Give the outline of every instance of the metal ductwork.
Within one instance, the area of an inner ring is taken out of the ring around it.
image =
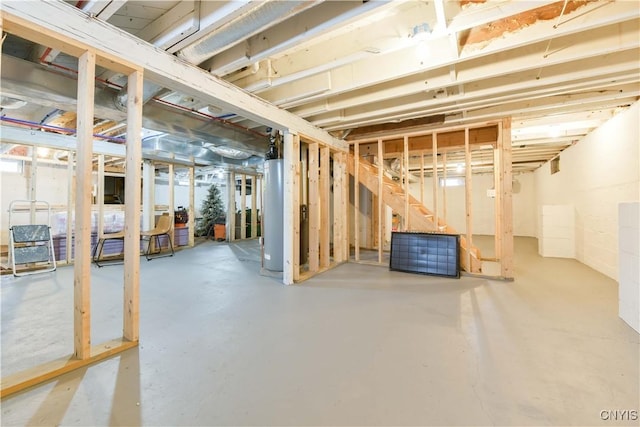
[[[192,158],[190,162],[200,164],[227,163],[237,165],[245,164],[238,151],[243,151],[251,164],[254,156],[261,162],[268,143],[266,136],[221,120],[174,108],[154,102],[149,102],[143,106],[143,126],[148,129],[166,133],[168,135],[158,136],[154,142],[147,142],[148,147],[153,145],[153,150],[166,152],[168,160],[170,155]],[[44,66],[3,54],[2,59],[2,70],[3,96],[43,106],[70,111],[76,110],[77,81],[69,76],[53,73]],[[103,86],[95,86],[95,117],[121,122],[126,119],[126,113],[117,108],[113,101],[122,93]],[[145,84],[145,96],[155,91],[159,86]],[[16,114],[21,111],[17,108]],[[161,143],[162,138],[167,140]]]
[[[237,44],[248,37],[252,36],[263,30],[314,6],[321,1],[311,1],[277,0],[279,1],[258,2],[256,7],[210,32],[192,44],[182,49],[176,53],[177,56],[193,64],[199,64],[221,52]]]

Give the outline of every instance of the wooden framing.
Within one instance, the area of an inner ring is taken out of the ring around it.
[[[319,268],[320,248],[320,206],[319,195],[320,191],[319,180],[319,144],[314,142],[309,144],[308,153],[308,172],[309,176],[308,193],[309,198],[308,205],[309,235],[309,254],[308,258],[309,272],[314,273],[318,272]]]
[[[377,232],[378,240],[378,262],[383,263],[384,237],[384,225],[385,219],[384,212],[385,212],[382,195],[383,193],[383,143],[382,139],[379,139],[377,148],[378,157],[377,155],[378,169],[378,180],[377,213],[377,222],[378,228]]]
[[[354,147],[354,257],[355,261],[360,261],[360,190],[359,167],[360,158],[359,151],[359,144],[355,144]]]
[[[188,230],[189,228],[188,237],[188,246],[192,248],[195,244],[195,169],[193,166],[189,168],[189,191]],[[173,231],[176,227],[172,227]],[[174,240],[171,242],[175,242],[175,238]]]
[[[142,98],[143,70],[101,50],[70,38],[61,30],[43,27],[28,20],[8,12],[12,7],[3,5],[1,15],[3,30],[25,39],[46,44],[78,58],[76,158],[74,199],[75,225],[74,288],[74,348],[71,356],[37,366],[2,379],[0,394],[2,398],[70,371],[104,359],[138,345],[139,327],[139,203],[128,203],[125,208],[125,238],[123,332],[123,337],[95,346],[91,346],[91,300],[90,296],[92,172],[95,66],[100,65],[128,76],[128,98],[126,155],[127,173],[125,180],[125,199],[131,201],[140,200],[140,189]],[[44,11],[26,4],[27,13],[42,14],[44,23],[52,18]],[[73,170],[71,153],[69,159],[69,174]],[[62,4],[56,4],[64,8],[69,6]],[[50,5],[42,3],[45,9]],[[15,3],[18,8],[25,6]]]
[[[228,171],[228,179],[227,183],[228,193],[227,218],[227,229],[228,241],[231,242],[235,240],[235,227],[236,223],[235,208],[235,192],[236,194],[235,185],[235,171]]]
[[[258,176],[251,176],[251,185],[252,189],[251,196],[251,232],[250,236],[252,239],[257,237],[257,191],[259,191],[258,183]]]
[[[241,177],[240,192],[240,235],[240,239],[244,240],[247,236],[246,235],[246,184],[246,175],[242,173]]]
[[[300,191],[300,137],[289,132],[285,132],[283,141],[284,149],[284,203],[283,218],[285,226],[283,229],[283,283],[289,285],[294,284],[299,277],[300,273],[300,259],[299,255],[300,227],[299,215],[300,201],[299,197]]]
[[[70,150],[68,152],[67,177],[68,181],[67,190],[68,191],[67,198],[67,218],[72,218],[74,208],[75,194],[74,176],[75,170],[74,164],[75,152]],[[71,237],[73,234],[73,225],[71,221],[66,221],[66,260],[68,264],[73,260],[72,249],[72,245],[73,241]]]
[[[328,267],[330,263],[330,240],[331,236],[330,223],[329,196],[330,192],[330,151],[328,146],[320,146],[320,189],[319,193],[320,201],[320,268],[323,269]]]
[[[404,192],[404,198],[403,227],[403,231],[406,231],[410,229],[409,204],[409,158],[408,141],[408,137],[404,136],[403,155],[403,161],[402,176]]]
[[[431,218],[428,229],[457,234],[455,230],[446,224],[447,216],[447,188],[443,186],[441,200],[439,200],[438,181],[439,170],[442,170],[442,176],[447,180],[447,152],[465,150],[465,182],[466,230],[461,240],[461,252],[465,255],[460,259],[464,269],[475,274],[481,273],[482,258],[478,249],[472,246],[473,205],[471,196],[472,186],[472,163],[471,152],[473,146],[488,145],[495,147],[494,156],[496,199],[496,231],[495,242],[497,259],[500,263],[501,274],[493,277],[510,280],[513,276],[513,240],[511,182],[511,157],[510,118],[498,120],[448,127],[438,129],[412,130],[407,132],[382,136],[372,136],[350,141],[359,156],[375,155],[378,159],[377,166],[382,165],[382,159],[397,157],[401,151],[403,164],[408,163],[407,159],[419,154],[420,182],[420,199],[424,199],[425,154],[431,155],[431,161],[433,200],[433,211],[429,211],[426,207],[414,208],[419,205],[416,200],[409,203],[411,214],[417,220]],[[382,265],[384,244],[385,208],[385,201],[373,194],[374,202],[372,218],[372,228],[374,245],[378,250],[378,263]],[[378,184],[376,193],[391,197],[398,192],[397,188],[384,194],[383,190],[392,184],[383,185],[384,176],[382,168],[378,167]],[[411,197],[403,187],[404,207],[406,212],[407,196]],[[394,210],[402,209],[396,199]],[[439,153],[442,159],[441,166],[438,161]],[[359,174],[360,167],[352,173]],[[358,181],[363,180],[362,176],[358,176]],[[354,215],[358,214],[354,208]],[[413,227],[409,222],[409,229]]]

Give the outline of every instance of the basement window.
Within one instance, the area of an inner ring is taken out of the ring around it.
[[[0,159],[0,172],[5,173],[22,173],[23,169],[23,161],[14,159]]]
[[[558,156],[550,161],[550,173],[553,174],[554,174],[560,171],[560,157]]]
[[[439,178],[439,186],[442,187],[456,187],[463,186],[465,185],[465,181],[464,177],[452,177],[450,178]]]

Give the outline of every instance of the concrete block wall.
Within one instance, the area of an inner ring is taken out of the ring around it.
[[[560,171],[552,175],[548,163],[535,171],[536,206],[571,204],[575,206],[575,259],[616,280],[618,276],[618,205],[622,202],[634,202],[640,200],[640,128],[638,120],[640,116],[640,104],[637,102],[626,110],[621,112],[560,154]]]
[[[540,255],[546,257],[575,258],[575,207],[572,205],[545,205],[540,208],[539,231],[539,235],[538,242]]]
[[[640,202],[622,203],[619,206],[618,216],[619,224],[619,255],[618,259],[619,273],[619,316],[634,329],[640,333]]]

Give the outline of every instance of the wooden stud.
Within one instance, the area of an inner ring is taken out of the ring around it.
[[[37,147],[32,145],[31,150],[31,165],[30,169],[28,198],[31,201],[37,200],[37,178],[38,158]],[[30,224],[36,224],[36,207],[35,203],[30,203]]]
[[[319,256],[320,234],[320,212],[319,195],[320,191],[319,182],[319,144],[314,142],[309,144],[308,157],[308,162],[309,184],[308,188],[309,200],[308,216],[309,224],[309,272],[316,273],[319,269]]]
[[[170,163],[168,166],[168,198],[169,214],[173,216],[175,215],[175,169],[174,164]],[[153,166],[154,171],[151,179],[153,183],[151,185],[152,199],[150,220],[151,220],[149,229],[153,229],[155,226],[155,215],[156,211],[155,204],[155,163]],[[175,243],[175,227],[172,225],[170,233],[172,243]],[[156,251],[155,244],[155,239],[151,239],[152,248]],[[175,217],[174,219],[174,225],[175,223]]]
[[[142,229],[147,230],[152,229],[154,225],[155,203],[154,185],[155,177],[155,163],[151,160],[143,160],[142,185]],[[173,182],[172,165],[169,166],[168,183],[169,192],[173,186]],[[170,195],[168,199],[172,199]]]
[[[385,211],[383,201],[383,154],[384,156],[383,147],[383,143],[382,139],[378,139],[378,156],[377,160],[378,164],[378,184],[377,207],[378,211],[377,213],[378,227],[377,231],[378,241],[378,262],[383,263],[384,235],[383,231],[384,227],[385,218],[383,214]]]
[[[236,216],[235,207],[235,174],[233,171],[229,171],[228,178],[228,196],[227,223],[227,227],[228,241],[233,242],[235,239],[235,220]]]
[[[192,165],[189,169],[189,198],[188,221],[188,246],[192,248],[195,244],[195,169]],[[174,226],[172,226],[172,230],[174,230]],[[171,241],[175,244],[175,240]]]
[[[0,397],[3,398],[33,386],[53,379],[61,375],[111,357],[131,348],[137,346],[137,342],[133,342],[122,339],[116,339],[91,347],[89,356],[83,359],[77,359],[73,355],[54,360],[37,366],[15,374],[2,379],[2,388],[0,392]]]
[[[292,180],[292,203],[293,247],[293,282],[298,281],[300,276],[300,259],[301,261],[300,246],[301,229],[300,222],[300,200],[301,174],[300,151],[300,136],[294,134],[292,140],[292,151],[294,166]]]
[[[403,156],[403,165],[402,174],[404,194],[404,202],[403,225],[403,231],[407,231],[410,229],[409,218],[409,200],[410,196],[409,187],[409,157],[408,138],[407,136],[404,137]]]
[[[258,225],[257,216],[257,198],[258,186],[257,182],[259,178],[255,175],[251,177],[251,186],[252,190],[251,195],[251,232],[250,237],[253,239],[257,237],[257,223]]]
[[[330,201],[330,150],[328,146],[322,146],[320,149],[320,233],[320,267],[325,268],[329,266],[330,260],[330,243],[331,234],[329,205]]]
[[[423,206],[424,204],[424,170],[425,166],[424,163],[424,153],[421,153],[420,156],[420,202]]]
[[[283,218],[284,224],[291,225],[283,227],[283,283],[287,285],[295,284],[295,279],[299,274],[299,173],[299,137],[289,132],[285,132],[283,140],[284,152],[284,201]]]
[[[349,169],[349,153],[342,153],[342,174],[343,178],[342,199],[342,211],[343,243],[343,261],[348,261],[350,257],[350,241],[349,237],[350,233],[349,208],[349,189],[350,185],[349,182],[350,178]]]
[[[472,181],[471,158],[471,154],[469,144],[469,131],[467,127],[465,130],[465,196],[466,218],[466,242],[467,248],[466,253],[467,261],[467,265],[470,270],[472,265],[471,253],[471,249],[473,245],[472,240]]]
[[[443,154],[443,175],[442,198],[442,219],[445,224],[447,223],[447,185],[447,153],[446,150]]]
[[[343,153],[335,152],[333,155],[333,255],[335,264],[343,262],[343,251],[344,247],[343,242],[343,222],[344,224],[343,216],[344,212],[343,211],[343,177]]]
[[[434,131],[432,139],[432,177],[433,211],[434,219],[433,217],[434,227],[435,231],[440,231],[439,225],[438,204],[438,174],[437,163],[438,141],[438,135]]]
[[[244,240],[247,236],[246,235],[246,182],[247,182],[245,173],[241,175],[240,202],[240,239]]]
[[[512,152],[511,129],[511,117],[503,119],[503,125],[501,143],[501,194],[502,198],[501,221],[501,248],[502,252],[500,258],[501,272],[501,276],[506,279],[510,279],[514,277],[513,264],[513,253],[514,249],[513,238],[513,218],[512,195]]]
[[[75,185],[74,174],[75,169],[74,164],[75,152],[70,150],[69,149],[67,156],[68,161],[67,168],[67,210],[66,233],[66,259],[67,263],[71,263],[73,256],[73,247],[74,235],[73,228],[74,224],[71,220],[73,217],[73,213],[75,209]]]
[[[359,145],[357,142],[354,146],[354,257],[357,262],[360,258],[360,185],[359,172],[360,164]]]
[[[98,157],[97,185],[97,199],[95,203],[98,209],[98,215],[97,232],[98,238],[102,238],[104,231],[104,189],[105,167],[105,161],[104,154],[99,154]]]
[[[126,171],[125,180],[125,227],[124,250],[124,301],[123,338],[136,343],[139,339],[139,305],[140,241],[140,218],[139,201],[141,197],[141,174],[142,152],[141,134],[142,124],[143,72],[134,72],[128,76],[126,157],[125,162]]]
[[[76,193],[74,287],[74,356],[79,359],[86,359],[90,357],[91,339],[90,317],[91,305],[90,301],[91,233],[91,191],[94,93],[95,65],[95,53],[86,51],[78,58],[77,135],[77,171],[76,175],[77,189]]]

